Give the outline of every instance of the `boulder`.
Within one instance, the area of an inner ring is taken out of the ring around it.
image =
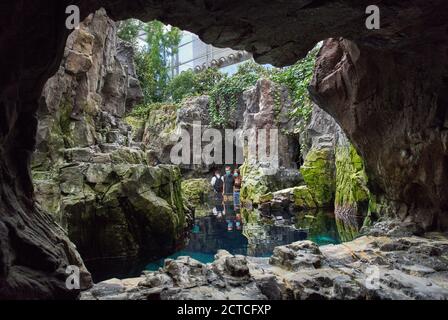
[[[280,190],[298,185],[302,183],[303,179],[300,173],[297,169],[293,169],[279,168],[274,175],[272,174],[269,169],[264,169],[261,165],[245,163],[240,168],[240,170],[243,181],[240,193],[242,202],[244,202],[257,205],[268,200],[269,196],[265,196],[270,192]]]

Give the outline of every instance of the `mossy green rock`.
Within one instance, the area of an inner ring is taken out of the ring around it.
[[[361,157],[357,153],[355,149],[352,145],[347,146],[341,146],[336,149],[336,185],[335,206],[339,206],[352,205],[356,206],[361,202],[369,201],[369,191],[367,187],[367,177],[364,169],[364,165]]]
[[[314,198],[312,193],[308,187],[309,186],[298,186],[300,187],[293,188],[292,191],[294,202],[294,203],[298,208],[305,209],[315,208],[319,207],[319,205]]]
[[[242,186],[240,192],[240,197],[242,202],[250,202],[253,204],[258,204],[266,200],[263,196],[273,190],[276,190],[276,177],[273,175],[266,175],[260,167],[256,165],[246,163],[241,166],[240,170],[243,181]]]
[[[201,178],[197,179],[190,179],[182,181],[182,193],[185,200],[189,203],[194,206],[199,206],[205,204],[208,198],[213,191],[212,187],[209,180],[204,178],[204,179]]]
[[[35,172],[35,183],[38,189],[37,200],[46,211],[50,212],[67,231],[69,236],[75,243],[85,259],[93,259],[107,257],[159,256],[173,252],[183,239],[183,235],[188,228],[191,218],[184,204],[181,188],[181,175],[178,167],[169,165],[151,167],[141,164],[114,164],[81,163],[62,167],[51,175]]]
[[[336,150],[336,184],[335,207],[335,215],[340,236],[343,241],[348,241],[352,240],[357,236],[369,209],[370,197],[370,193],[367,187],[367,177],[364,169],[364,165],[362,159],[351,144],[338,146]]]
[[[315,202],[318,207],[332,206],[336,187],[335,184],[335,174],[334,155],[332,149],[328,148],[322,148],[320,149],[312,149],[308,152],[303,165],[300,169],[301,172],[306,185],[311,193]]]
[[[272,192],[270,192],[268,193],[263,195],[259,197],[259,203],[265,203],[270,201],[273,200],[274,196]]]
[[[145,121],[144,119],[132,116],[127,116],[124,120],[127,124],[131,126],[131,131],[132,139],[136,141],[141,141],[143,136]]]

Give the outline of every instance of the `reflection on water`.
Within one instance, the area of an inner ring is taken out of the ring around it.
[[[295,228],[306,229],[308,233],[307,239],[313,241],[319,245],[332,244],[337,244],[341,242],[338,234],[336,222],[334,214],[332,211],[321,210],[317,211],[301,211],[295,215]]]
[[[233,206],[225,206],[226,214],[221,216],[209,209],[201,213],[206,215],[195,219],[187,246],[174,254],[167,257],[175,259],[179,256],[190,256],[204,263],[212,262],[218,250],[223,249],[233,254],[239,254],[260,257],[267,257],[271,255],[275,247],[306,239],[313,241],[319,245],[335,244],[340,242],[333,212],[328,211],[306,212],[291,212],[275,213],[276,217],[267,218],[259,214],[258,210],[249,210],[243,209],[242,213],[233,211]],[[163,265],[164,259],[149,263],[150,260],[112,258],[89,261],[85,261],[88,268],[96,282],[112,278],[126,278],[139,276],[142,270],[156,270]]]
[[[274,220],[261,219],[256,211],[251,212],[251,215],[257,215],[255,219],[243,219],[249,223],[244,224],[238,212],[226,207],[226,214],[222,216],[212,215],[196,218],[188,245],[182,250],[168,257],[174,259],[180,256],[190,256],[204,263],[212,262],[216,253],[220,249],[226,250],[233,254],[239,254],[260,257],[266,257],[271,255],[275,247],[306,239],[313,241],[320,245],[335,243],[339,242],[334,215],[330,212],[323,211],[315,212],[302,212],[286,215],[286,218],[278,217]],[[163,265],[164,259],[146,265],[146,270],[156,270]]]

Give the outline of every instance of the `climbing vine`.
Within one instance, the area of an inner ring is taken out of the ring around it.
[[[310,51],[306,57],[293,65],[276,71],[272,73],[271,78],[274,81],[287,87],[290,92],[293,104],[293,108],[290,114],[291,118],[297,118],[304,119],[306,124],[309,121],[312,110],[312,102],[309,95],[308,90],[313,74],[316,57],[320,47],[319,45]]]
[[[193,96],[202,95],[208,95],[211,91],[225,76],[224,74],[220,72],[217,68],[209,68],[205,70],[198,73],[196,73],[190,70],[182,72],[171,80],[168,86],[168,90],[170,93],[170,98],[175,102],[181,102],[185,98]]]
[[[237,107],[244,91],[255,85],[258,80],[262,78],[268,79],[289,89],[293,108],[288,116],[296,121],[301,132],[309,121],[312,110],[312,103],[307,90],[312,78],[315,61],[319,46],[310,51],[306,57],[291,66],[283,68],[277,68],[264,66],[251,61],[239,65],[236,73],[230,76],[222,73],[217,68],[209,68],[204,71],[197,73],[191,70],[185,71],[173,78],[169,77],[169,57],[176,52],[180,40],[181,34],[179,29],[168,27],[157,21],[153,21],[146,24],[133,19],[120,23],[118,33],[121,38],[134,44],[136,51],[136,71],[141,84],[145,101],[132,112],[134,116],[146,117],[153,108],[157,107],[157,103],[171,103],[180,104],[184,98],[200,95],[210,95],[209,113],[212,126],[221,127],[227,126],[233,112]],[[280,111],[282,102],[281,95],[275,90],[274,99],[276,116]],[[147,45],[141,48],[136,45],[140,31],[145,32]]]
[[[232,76],[223,78],[210,92],[210,101],[209,112],[212,124],[217,127],[224,127],[228,122],[232,111],[236,109],[242,94],[246,90],[251,86],[255,85],[258,79],[264,75],[268,76],[268,70],[264,67],[259,65],[254,62],[248,62],[239,66],[237,72]]]

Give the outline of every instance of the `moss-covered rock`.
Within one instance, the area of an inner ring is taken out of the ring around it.
[[[370,193],[367,187],[367,177],[364,169],[364,165],[362,159],[351,144],[339,145],[336,149],[335,159],[336,167],[336,184],[335,207],[335,215],[340,236],[343,241],[349,241],[356,237],[361,226],[368,212],[370,199]]]
[[[292,191],[295,206],[302,209],[307,209],[316,208],[320,206],[318,204],[314,198],[313,194],[308,187],[309,186],[298,186],[300,187],[293,188]]]
[[[307,188],[311,194],[318,208],[319,207],[332,206],[333,204],[335,189],[335,175],[334,154],[332,148],[321,148],[319,149],[311,149],[306,156],[304,163],[300,169]]]
[[[265,203],[270,201],[274,199],[274,194],[273,192],[269,192],[269,193],[263,195],[259,197],[259,201],[260,205],[261,203]]]
[[[336,150],[335,162],[336,164],[336,184],[335,205],[338,206],[353,205],[358,206],[358,204],[366,202],[368,203],[369,199],[369,191],[367,187],[367,179],[362,158],[358,155],[354,147],[351,144],[347,146],[339,146]]]
[[[250,202],[254,204],[260,203],[260,198],[266,194],[270,191],[269,187],[272,183],[270,180],[270,176],[265,175],[261,168],[258,166],[246,163],[241,166],[240,170],[243,181],[242,186],[240,192],[240,197],[242,202]]]
[[[177,106],[172,104],[158,104],[156,108],[152,108],[146,120],[145,120],[143,137],[142,141],[148,149],[154,150],[154,151],[159,159],[165,157],[166,150],[170,150],[174,142],[170,140],[176,128],[177,110]]]
[[[183,234],[189,227],[191,216],[184,203],[181,188],[181,177],[179,167],[164,164],[157,167],[149,167],[143,164],[122,163],[118,164],[81,163],[62,167],[51,174],[36,171],[34,176],[37,189],[37,200],[45,210],[53,214],[55,218],[67,231],[69,236],[75,243],[85,259],[93,259],[111,257],[130,257],[140,255],[157,257],[172,252],[183,240]]]
[[[246,162],[240,167],[241,176],[243,180],[240,195],[241,201],[253,204],[255,205],[272,200],[272,192],[273,192],[298,185],[303,182],[303,180],[298,170],[294,169],[284,169],[280,168],[275,174],[266,174],[266,171],[259,165]]]
[[[135,141],[141,141],[143,138],[144,128],[145,124],[145,120],[141,118],[133,116],[129,116],[123,119],[131,128],[131,132],[132,138]]]
[[[200,179],[190,179],[182,181],[182,193],[185,200],[192,205],[196,207],[202,205],[206,204],[208,198],[213,191],[212,187],[208,179],[198,178]]]

